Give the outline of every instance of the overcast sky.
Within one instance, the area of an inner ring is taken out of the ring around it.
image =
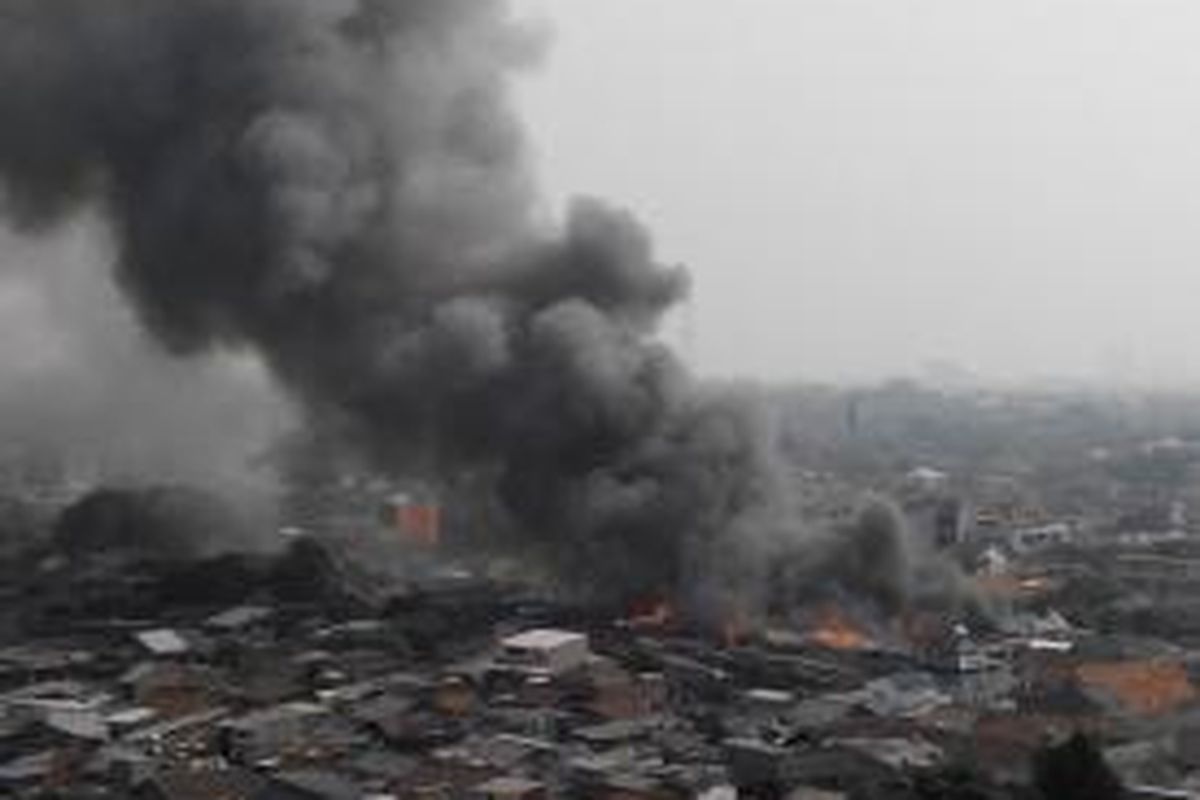
[[[655,230],[663,257],[690,265],[697,282],[690,351],[702,372],[774,378],[855,378],[915,372],[928,362],[948,359],[992,378],[1121,375],[1162,382],[1200,377],[1200,4],[1183,0],[525,0],[518,7],[548,17],[558,31],[546,65],[524,88],[523,108],[532,129],[543,178],[554,198],[579,192],[603,195],[634,209]]]

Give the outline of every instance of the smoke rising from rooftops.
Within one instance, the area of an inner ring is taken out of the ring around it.
[[[283,386],[302,400],[315,425],[333,427],[390,470],[483,474],[518,527],[570,574],[608,592],[671,591],[691,573],[708,571],[713,547],[771,505],[771,468],[759,429],[743,404],[704,397],[653,335],[660,316],[687,288],[682,271],[656,263],[648,236],[629,215],[591,199],[575,202],[560,227],[540,224],[522,136],[508,99],[508,76],[537,56],[537,39],[510,22],[504,4],[474,0],[191,0],[166,4],[152,0],[14,0],[0,14],[0,162],[6,214],[26,231],[43,231],[83,208],[100,207],[118,243],[117,277],[145,328],[170,352],[183,355],[226,349],[258,352]]]
[[[745,397],[700,388],[654,336],[661,317],[688,289],[684,272],[657,262],[649,236],[629,214],[592,199],[577,200],[559,225],[541,220],[522,135],[508,96],[511,75],[537,59],[539,38],[513,23],[503,2],[429,0],[10,0],[0,14],[0,197],[7,217],[26,232],[45,232],[81,211],[99,211],[113,234],[116,277],[142,325],[166,351],[180,356],[245,351],[259,357],[318,430],[339,436],[395,474],[428,476],[493,496],[530,551],[546,556],[566,584],[609,600],[674,594],[705,608],[728,608],[731,597],[761,608],[771,564],[803,541],[801,529],[782,498],[770,427]]]

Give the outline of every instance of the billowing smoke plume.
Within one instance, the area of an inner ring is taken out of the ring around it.
[[[807,610],[829,604],[849,607],[866,622],[896,622],[926,610],[985,620],[992,615],[983,598],[954,562],[935,551],[931,542],[913,534],[902,510],[893,502],[881,496],[868,496],[851,521],[810,537],[803,547],[789,547],[783,558],[776,559],[775,588],[769,601],[777,604],[776,612],[787,615],[793,609]]]
[[[829,567],[827,574],[833,576],[852,592],[893,614],[904,609],[910,603],[913,587],[909,582],[913,574],[912,566],[918,557],[901,511],[884,499],[871,499],[828,551]]]
[[[146,340],[104,266],[111,260],[111,245],[95,218],[78,219],[52,237],[37,240],[0,229],[0,425],[0,466],[5,480],[38,476],[40,480],[74,478],[81,488],[99,480],[109,485],[140,485],[146,482],[179,482],[212,489],[248,515],[255,528],[268,530],[278,490],[270,470],[254,466],[260,455],[289,420],[288,405],[250,357],[219,353],[185,362],[171,358]]]
[[[578,201],[556,228],[539,223],[520,131],[510,109],[507,80],[536,54],[536,41],[510,22],[503,3],[472,0],[8,0],[0,14],[0,173],[5,213],[28,231],[48,229],[82,208],[99,207],[118,242],[117,275],[147,331],[177,355],[240,348],[260,354],[282,385],[302,400],[314,424],[336,429],[384,467],[403,474],[466,475],[491,487],[514,523],[569,576],[618,596],[676,590],[701,578],[715,588],[754,571],[738,541],[762,535],[771,513],[773,479],[761,428],[741,403],[703,397],[653,336],[659,317],[686,289],[683,273],[656,263],[647,235],[628,215],[593,201]]]

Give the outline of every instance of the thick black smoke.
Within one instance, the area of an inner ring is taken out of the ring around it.
[[[515,524],[572,579],[616,597],[670,591],[701,580],[717,590],[755,572],[740,537],[754,538],[772,515],[772,472],[761,429],[742,403],[704,397],[653,336],[658,319],[686,289],[683,273],[656,263],[647,235],[628,215],[593,201],[578,201],[557,230],[538,223],[523,141],[508,100],[508,78],[537,54],[534,39],[510,23],[504,3],[473,0],[7,0],[0,12],[0,171],[6,215],[28,231],[47,229],[84,207],[100,207],[119,242],[118,277],[148,331],[173,353],[188,354],[219,348],[254,350],[308,409],[315,424],[337,428],[388,470],[485,477]]]
[[[202,548],[206,545],[217,545],[240,527],[238,516],[215,495],[189,488],[167,485],[133,490],[121,489],[97,489],[66,508],[55,523],[54,538],[60,550],[73,557],[84,557],[96,553],[119,553],[166,560],[189,560],[205,554]]]

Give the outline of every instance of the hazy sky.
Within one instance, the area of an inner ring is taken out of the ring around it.
[[[703,372],[779,378],[838,378],[911,372],[930,360],[952,360],[992,377],[1131,375],[1156,380],[1200,377],[1200,4],[1184,0],[524,0],[518,7],[547,16],[558,30],[547,64],[526,86],[523,105],[533,131],[543,177],[554,197],[579,192],[600,194],[633,208],[655,230],[663,257],[690,265],[697,282],[691,352]]]

